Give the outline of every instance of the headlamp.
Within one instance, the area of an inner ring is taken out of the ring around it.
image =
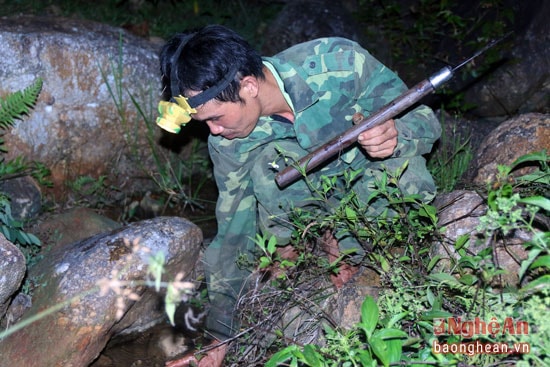
[[[159,116],[156,121],[157,125],[158,125],[165,130],[172,133],[179,133],[181,129],[181,126],[187,124],[191,119],[190,113],[197,113],[196,109],[191,107],[187,101],[187,97],[179,96],[173,98],[176,102],[160,101],[158,107]]]
[[[157,125],[166,130],[173,133],[179,133],[182,125],[187,124],[191,119],[190,114],[197,112],[195,108],[214,98],[219,94],[234,80],[238,70],[236,66],[233,65],[223,79],[219,81],[214,85],[199,93],[189,98],[183,96],[177,85],[178,82],[177,67],[172,66],[176,64],[184,47],[188,41],[195,33],[191,33],[182,38],[178,47],[172,58],[170,76],[172,97],[171,101],[160,101],[158,106],[159,116],[156,121]]]

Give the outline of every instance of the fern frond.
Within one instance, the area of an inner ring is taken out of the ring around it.
[[[28,113],[29,109],[33,107],[42,88],[43,82],[41,78],[37,78],[34,83],[23,90],[8,94],[6,98],[0,99],[0,129],[5,129],[13,125],[15,120]]]

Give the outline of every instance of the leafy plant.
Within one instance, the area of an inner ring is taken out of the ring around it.
[[[294,345],[289,346],[274,354],[264,366],[269,367],[274,367],[288,361],[292,365],[296,366],[300,365],[316,367],[331,366],[370,366],[374,367],[380,364],[386,367],[400,361],[402,357],[402,350],[404,342],[408,337],[406,333],[398,329],[392,328],[397,318],[390,319],[384,326],[380,323],[378,306],[372,297],[367,296],[363,302],[361,309],[361,320],[354,329],[346,333],[327,327],[325,330],[327,345],[323,347],[308,344],[301,347]]]
[[[89,176],[81,176],[70,182],[67,182],[67,185],[70,190],[70,200],[77,204],[100,209],[113,204],[116,202],[116,198],[112,197],[114,192],[118,192],[119,190],[108,183],[108,176],[102,175],[97,178]]]
[[[41,244],[40,240],[34,234],[25,232],[22,222],[17,220],[12,217],[10,199],[4,194],[0,192],[0,233],[4,235],[7,240],[17,245],[22,251],[25,256],[27,264],[31,263],[33,258],[38,254]]]
[[[487,189],[487,213],[480,218],[479,241],[485,244],[484,250],[475,252],[471,246],[469,234],[459,237],[454,245],[457,258],[447,268],[436,267],[440,256],[428,256],[426,251],[416,258],[404,255],[395,257],[383,250],[387,240],[378,241],[374,230],[374,246],[364,265],[378,269],[381,276],[381,291],[376,301],[367,296],[361,310],[361,322],[348,332],[325,326],[324,344],[288,345],[272,354],[266,366],[372,366],[398,364],[425,366],[471,365],[484,366],[512,363],[522,366],[546,366],[550,361],[550,331],[544,318],[550,310],[550,235],[548,221],[550,202],[547,196],[550,179],[547,153],[543,151],[523,156],[509,166],[500,166],[496,182],[489,183]],[[470,334],[464,330],[458,333],[435,334],[435,321],[454,317],[473,318],[503,322],[503,316],[529,324],[529,333]],[[498,240],[517,230],[530,234],[531,239],[523,244],[528,254],[521,262],[518,283],[498,286],[498,277],[509,270],[500,268],[494,256],[494,248]],[[434,350],[434,343],[444,344],[471,343],[475,342],[501,344],[521,343],[530,347],[530,354],[457,353],[439,353]],[[406,200],[395,191],[394,180],[400,173],[388,173],[376,182],[377,195],[387,198],[393,210],[418,218],[424,209],[413,200]],[[344,198],[341,209],[327,214],[328,220],[304,211],[293,220],[308,220],[312,223],[325,223],[333,221],[355,223],[363,214],[351,195]],[[406,221],[395,226],[380,227],[399,240],[392,243],[411,248],[424,235],[422,231],[400,228],[415,223]],[[514,178],[513,171],[527,163],[536,164],[539,168],[526,175]],[[422,215],[427,226],[436,226],[437,214],[430,209]],[[313,226],[306,227],[300,222],[295,222],[298,229],[312,231]],[[404,212],[398,211],[403,202],[413,204]],[[382,215],[377,220],[384,222],[394,218]],[[321,186],[319,193],[331,191]],[[402,233],[413,233],[412,237],[402,236]],[[406,237],[411,243],[401,242]]]
[[[24,231],[23,224],[12,216],[10,200],[5,194],[0,192],[0,231],[9,241],[14,243],[19,246],[25,255],[28,263],[37,254],[40,246],[40,240],[35,236]],[[5,130],[14,125],[16,119],[21,119],[24,115],[28,114],[35,103],[41,90],[43,84],[42,79],[38,78],[34,83],[21,91],[10,93],[5,97],[0,100],[0,130]],[[28,163],[21,156],[9,161],[2,159],[0,162],[0,183],[7,179],[34,173],[42,182],[46,182],[44,177],[48,175],[48,171],[42,164],[34,163],[34,167]],[[0,152],[6,152],[3,146],[4,142],[0,138]]]
[[[437,228],[436,209],[431,205],[422,201],[418,194],[404,194],[399,187],[399,180],[409,164],[405,164],[391,173],[386,167],[382,168],[373,182],[370,196],[362,201],[352,189],[352,183],[362,174],[361,170],[344,172],[342,176],[322,177],[318,183],[313,183],[306,177],[312,193],[312,205],[306,209],[295,208],[289,217],[295,229],[294,239],[300,240],[309,235],[315,237],[327,229],[334,230],[337,237],[350,234],[363,246],[369,258],[381,264],[385,270],[389,265],[388,259],[396,258],[391,249],[398,247],[406,249],[401,260],[408,261],[417,261],[425,250],[421,248],[423,244],[427,244]],[[338,179],[344,182],[342,191],[335,188]],[[341,199],[335,202],[329,199],[330,194]]]

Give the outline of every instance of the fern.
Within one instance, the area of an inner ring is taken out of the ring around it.
[[[23,115],[28,113],[29,109],[33,107],[42,88],[43,82],[41,78],[38,78],[33,84],[23,90],[8,94],[4,99],[0,99],[0,129],[6,129],[14,124],[14,120],[19,118]]]
[[[5,98],[0,98],[0,129],[4,130],[14,125],[15,120],[28,113],[29,109],[33,107],[42,88],[43,82],[41,78],[37,78],[34,83],[23,90],[8,94]],[[5,141],[1,138],[2,134],[0,132],[0,152],[6,152],[3,146]]]
[[[12,217],[10,200],[4,193],[0,191],[0,233],[4,235],[7,239],[17,245],[24,253],[28,263],[36,256],[40,247],[40,240],[35,236],[23,230],[23,224]],[[8,94],[5,98],[0,98],[0,136],[3,135],[1,131],[13,126],[15,119],[20,119],[23,115],[28,114],[30,110],[35,104],[43,84],[42,79],[38,77],[33,84],[23,90]],[[13,176],[29,170],[31,174],[38,172],[43,175],[46,170],[41,166],[29,169],[28,165],[21,156],[7,162],[0,158],[0,183],[7,177]],[[4,141],[0,138],[0,153],[5,152],[3,148]]]

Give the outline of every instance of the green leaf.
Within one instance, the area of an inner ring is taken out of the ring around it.
[[[388,343],[382,339],[374,335],[370,341],[369,339],[369,344],[374,354],[380,361],[384,366],[384,367],[388,367],[390,362],[390,353],[388,350]]]
[[[546,274],[532,281],[521,288],[521,292],[525,292],[529,293],[532,291],[542,290],[542,289],[550,287],[550,274]]]
[[[521,198],[518,202],[530,205],[537,206],[545,210],[550,212],[550,199],[540,196],[530,196],[532,197]]]
[[[387,353],[389,361],[389,365],[400,361],[402,356],[402,352],[403,338],[394,338],[392,339],[386,340],[387,346]]]
[[[461,249],[466,245],[470,238],[470,234],[464,234],[460,236],[459,236],[456,241],[454,246],[457,251]]]
[[[378,337],[384,340],[395,339],[406,339],[408,338],[408,334],[401,330],[393,328],[386,328],[380,330],[375,333],[376,337]]]
[[[269,240],[268,241],[267,250],[269,254],[274,254],[276,250],[277,240],[275,236],[271,236]]]
[[[522,182],[531,183],[546,184],[546,185],[550,184],[550,176],[547,172],[538,170],[537,171],[522,176],[518,178],[518,181]]]
[[[550,269],[550,255],[545,255],[536,259],[529,267],[530,269],[534,269],[540,267],[544,267],[548,269]]]
[[[437,274],[432,274],[427,277],[433,280],[445,283],[455,284],[459,284],[458,280],[456,278],[449,274],[445,273],[435,273]]]
[[[303,350],[303,355],[306,362],[309,366],[314,367],[322,367],[323,365],[322,361],[319,357],[317,352],[313,346],[309,344],[305,344]]]
[[[390,328],[394,325],[399,321],[409,314],[409,312],[408,311],[405,311],[401,312],[392,316],[385,327]]]
[[[357,214],[355,210],[353,210],[353,208],[347,206],[346,208],[345,206],[345,213],[348,220],[355,221],[357,220]]]
[[[438,300],[430,288],[427,288],[426,291],[426,297],[428,301],[429,305],[433,307],[435,302]]]
[[[276,353],[272,355],[272,356],[267,363],[266,361],[265,367],[275,367],[291,358],[292,358],[294,352],[297,348],[297,346],[295,345],[291,345]]]
[[[419,215],[425,217],[429,218],[433,221],[431,222],[436,222],[437,216],[437,210],[435,206],[425,204],[420,206],[419,211]]]
[[[375,301],[372,296],[367,296],[362,304],[361,311],[361,325],[365,331],[367,335],[367,340],[371,337],[377,325],[379,317],[379,310],[377,305]]]
[[[532,161],[545,162],[549,159],[546,153],[546,150],[543,150],[539,152],[534,152],[527,154],[524,155],[516,159],[511,165],[512,169],[513,168],[523,163]]]
[[[271,265],[271,259],[265,256],[262,256],[260,259],[259,268],[262,269],[263,269]]]
[[[470,286],[474,284],[478,281],[478,278],[475,276],[471,274],[466,274],[462,276],[461,276],[459,280],[462,283],[466,285]]]
[[[522,280],[526,272],[537,257],[541,254],[542,250],[543,249],[537,248],[533,248],[535,249],[530,250],[528,254],[528,258],[522,261],[518,274],[520,280]]]
[[[377,363],[376,362],[373,358],[369,350],[357,350],[356,353],[358,354],[356,354],[360,362],[362,367],[376,367]]]
[[[439,261],[441,258],[441,256],[439,255],[437,255],[433,257],[428,264],[427,269],[428,272],[431,272],[432,270]]]
[[[387,259],[382,255],[374,253],[371,253],[371,255],[374,259],[378,261],[381,267],[384,272],[389,272],[391,269],[391,267]]]
[[[5,98],[0,98],[0,129],[5,129],[13,124],[15,119],[21,118],[23,115],[28,113],[30,108],[33,107],[40,92],[43,84],[42,79],[38,78],[34,83],[23,90],[8,94]]]
[[[436,318],[446,318],[451,317],[454,315],[451,313],[446,311],[440,310],[431,310],[422,314],[422,320],[432,320]]]

